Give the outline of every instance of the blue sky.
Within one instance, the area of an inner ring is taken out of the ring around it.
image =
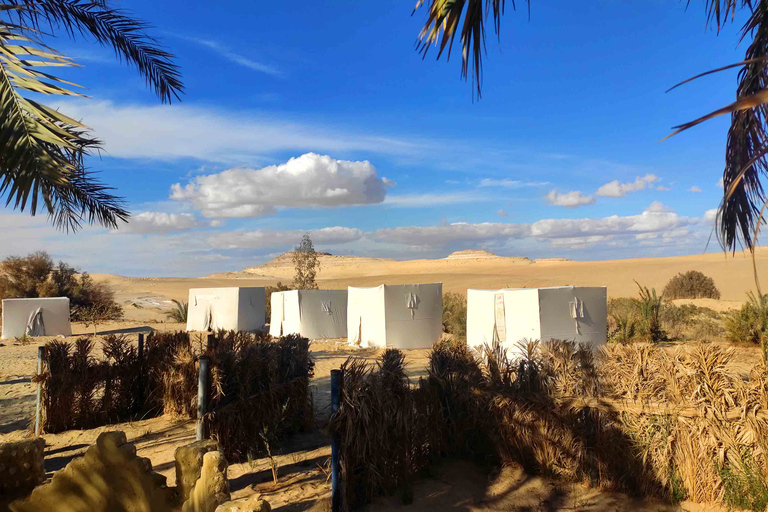
[[[715,119],[659,144],[672,127],[734,101],[736,70],[706,77],[666,94],[664,90],[691,75],[742,59],[747,45],[738,46],[739,19],[719,34],[706,29],[703,2],[652,1],[532,2],[530,21],[525,10],[508,10],[502,21],[501,43],[489,34],[482,100],[472,102],[472,85],[459,79],[460,54],[436,62],[434,50],[425,59],[413,49],[426,12],[412,14],[413,0],[379,3],[353,1],[277,2],[194,2],[133,0],[119,5],[155,25],[153,32],[178,59],[187,89],[181,103],[163,107],[133,70],[116,61],[110,51],[88,42],[51,41],[85,67],[61,73],[86,87],[90,100],[45,99],[90,126],[105,143],[103,155],[89,159],[89,166],[128,200],[134,219],[114,233],[94,226],[68,236],[49,228],[44,217],[31,218],[8,210],[0,212],[0,226],[12,243],[0,247],[0,256],[42,249],[88,270],[133,275],[201,275],[259,264],[297,243],[303,231],[312,230],[318,248],[332,252],[404,259],[444,257],[453,250],[475,248],[513,256],[605,259],[697,253],[705,249],[718,202],[728,119]]]

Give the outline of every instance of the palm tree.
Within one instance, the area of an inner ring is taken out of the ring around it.
[[[760,178],[768,173],[768,131],[766,127],[768,95],[768,0],[704,0],[708,23],[720,31],[729,20],[733,20],[737,11],[747,9],[749,18],[741,30],[742,40],[752,38],[743,61],[706,72],[679,84],[716,72],[741,66],[735,102],[695,120],[675,127],[671,136],[719,115],[731,114],[731,123],[726,146],[726,162],[723,174],[724,195],[718,211],[716,232],[724,249],[733,251],[742,246],[754,251],[767,202]],[[505,9],[505,0],[428,0],[428,16],[419,38],[418,49],[425,57],[432,45],[438,46],[438,59],[445,53],[449,59],[456,34],[460,34],[462,56],[461,77],[467,79],[470,62],[472,67],[473,94],[481,95],[482,77],[482,59],[485,52],[486,24],[491,16],[495,34],[499,35],[500,21]],[[426,0],[417,0],[415,11],[423,6]],[[516,9],[515,1],[511,0],[512,9]],[[530,0],[525,2],[530,9]]]
[[[89,135],[87,126],[31,98],[22,96],[22,91],[49,95],[84,96],[70,88],[79,86],[38,69],[43,68],[75,66],[73,61],[42,42],[46,35],[62,32],[71,38],[91,37],[101,44],[114,50],[118,59],[134,66],[145,79],[148,86],[166,103],[178,98],[183,89],[179,71],[170,54],[160,48],[157,41],[146,33],[148,25],[110,7],[107,0],[0,0],[0,197],[6,195],[6,206],[33,214],[44,210],[59,229],[76,230],[84,222],[112,227],[129,216],[122,199],[111,194],[111,189],[100,182],[85,168],[84,157],[100,147],[100,142]]]

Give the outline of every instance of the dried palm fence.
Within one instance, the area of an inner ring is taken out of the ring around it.
[[[128,420],[133,418],[154,416],[162,412],[163,374],[178,347],[189,341],[178,335],[158,335],[151,333],[147,338],[144,351],[140,358],[136,348],[127,337],[110,335],[102,339],[101,358],[94,355],[95,343],[92,338],[80,338],[73,344],[57,340],[46,344],[46,362],[43,373],[35,377],[35,382],[42,382],[42,427],[45,432],[54,433],[72,429],[84,429]]]
[[[216,342],[206,350],[211,366],[210,407],[204,418],[206,435],[218,440],[228,461],[243,460],[248,457],[268,453],[286,436],[311,428],[314,424],[312,401],[309,385],[314,372],[314,363],[309,354],[309,340],[293,335],[274,339],[267,335],[238,332],[218,332]],[[196,418],[198,371],[196,361],[202,350],[189,345],[177,352],[173,361],[164,378],[164,408],[167,413],[183,417]]]
[[[768,503],[765,468],[768,438],[768,371],[757,365],[747,381],[727,367],[733,353],[716,345],[695,345],[679,348],[672,356],[651,345],[612,345],[596,358],[590,351],[561,341],[543,344],[528,343],[526,357],[513,364],[500,349],[487,349],[482,361],[463,344],[436,344],[431,353],[428,377],[411,387],[404,372],[402,355],[393,349],[384,353],[376,368],[354,358],[346,361],[341,409],[331,420],[330,429],[342,435],[341,457],[345,505],[351,509],[382,493],[403,492],[403,499],[410,499],[409,482],[441,456],[453,455],[493,464],[516,461],[530,471],[572,481],[584,481],[602,488],[673,500],[689,499],[698,502],[717,502],[762,511]]]

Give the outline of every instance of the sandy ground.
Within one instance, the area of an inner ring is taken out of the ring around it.
[[[342,288],[347,286],[429,282],[442,281],[445,290],[465,293],[467,288],[528,287],[566,285],[607,285],[609,296],[635,296],[637,289],[634,280],[659,289],[676,273],[694,269],[713,277],[723,296],[721,301],[698,300],[694,303],[722,311],[738,307],[754,285],[750,258],[740,253],[733,257],[716,254],[669,258],[596,262],[534,261],[523,258],[503,258],[476,252],[464,253],[443,260],[399,261],[351,257],[322,256],[319,287]],[[504,467],[495,475],[462,461],[447,461],[433,478],[426,478],[414,483],[414,504],[405,507],[397,497],[383,497],[371,505],[368,510],[506,510],[671,510],[675,508],[651,501],[636,502],[623,495],[600,492],[577,485],[563,485],[546,479],[530,477],[515,467]],[[190,287],[237,286],[262,286],[291,280],[293,269],[288,259],[281,259],[240,272],[197,278],[131,278],[102,274],[93,277],[110,283],[125,311],[125,320],[94,325],[73,324],[73,335],[124,333],[135,340],[139,332],[178,330],[185,326],[166,321],[165,312],[172,307],[171,299],[186,300]],[[280,480],[274,485],[267,459],[230,465],[229,474],[233,496],[239,498],[259,493],[272,504],[274,510],[325,510],[330,488],[328,478],[329,442],[321,430],[294,438],[277,456]],[[167,477],[170,485],[175,483],[173,456],[175,448],[194,440],[194,424],[160,417],[94,429],[46,435],[46,468],[50,476],[93,443],[101,431],[122,429],[136,445],[139,455],[150,458],[156,470]],[[0,443],[24,438],[34,410],[35,389],[29,379],[35,371],[37,348],[45,339],[21,347],[12,340],[1,340],[0,345]],[[311,348],[317,364],[312,385],[318,424],[322,427],[329,414],[330,390],[330,369],[337,368],[352,354],[375,361],[378,351],[351,348],[340,342],[315,341]],[[427,350],[407,351],[409,374],[414,380],[426,373]],[[744,375],[759,358],[759,351],[753,347],[739,348],[735,363]],[[768,274],[768,251],[760,251],[757,258],[760,274]],[[683,504],[685,510],[723,510],[717,507]]]

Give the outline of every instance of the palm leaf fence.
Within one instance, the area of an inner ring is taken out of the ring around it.
[[[671,355],[650,344],[610,345],[599,354],[567,342],[527,343],[520,361],[512,361],[501,348],[486,348],[482,359],[463,343],[439,343],[431,350],[428,376],[412,386],[407,377],[401,352],[389,349],[374,367],[352,357],[344,365],[343,394],[339,410],[332,418],[328,428],[341,437],[342,502],[346,509],[359,507],[381,494],[400,493],[405,502],[412,500],[411,485],[415,476],[426,474],[444,456],[468,458],[489,467],[516,462],[530,472],[589,484],[605,489],[675,501],[714,502],[761,511],[768,503],[766,451],[768,442],[768,373],[762,363],[756,366],[747,380],[729,367],[734,352],[717,345],[698,344],[679,348]]]
[[[309,354],[309,340],[296,336],[287,336],[277,339],[262,334],[218,331],[210,346],[188,333],[151,333],[147,338],[142,358],[126,336],[106,336],[102,342],[101,357],[94,356],[96,347],[93,338],[82,338],[71,344],[57,340],[46,345],[46,362],[43,373],[33,379],[42,384],[42,427],[45,432],[52,433],[73,429],[84,429],[167,413],[177,417],[192,419],[197,417],[198,373],[198,357],[204,354],[210,357],[209,410],[204,418],[206,432],[218,441],[230,462],[269,451],[287,436],[315,425],[309,383],[313,375],[314,363]]]

